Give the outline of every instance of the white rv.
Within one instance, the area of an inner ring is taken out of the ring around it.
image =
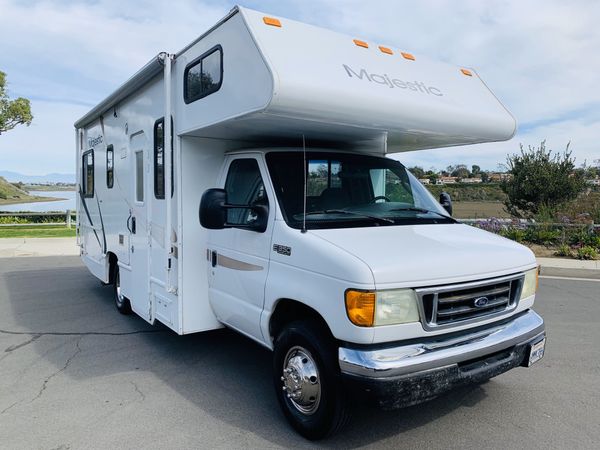
[[[517,123],[473,70],[441,63],[386,45],[238,7],[178,54],[161,53],[75,124],[79,188],[78,237],[83,262],[100,281],[115,284],[115,304],[121,313],[134,312],[149,323],[160,322],[181,335],[227,326],[272,350],[275,394],[288,421],[303,435],[314,440],[335,431],[346,419],[349,399],[369,400],[387,408],[421,403],[459,384],[481,382],[515,367],[531,365],[543,356],[545,339],[544,322],[533,310],[538,271],[533,253],[519,244],[458,222],[451,218],[449,197],[440,204],[390,153],[511,139]]]

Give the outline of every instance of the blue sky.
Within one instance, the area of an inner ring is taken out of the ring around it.
[[[422,0],[418,1],[378,0],[251,0],[240,4],[266,12],[322,26],[462,66],[473,67],[519,121],[519,133],[509,142],[405,153],[397,157],[406,164],[440,168],[459,163],[493,169],[506,160],[506,154],[518,151],[520,143],[536,146],[544,138],[551,149],[563,150],[569,141],[578,163],[600,159],[600,91],[597,85],[600,68],[600,2],[592,0],[528,0]],[[0,0],[0,69],[8,74],[10,95],[30,97],[35,118],[31,127],[21,127],[0,136],[0,169],[32,174],[55,172],[74,172],[74,121],[115,89],[159,51],[177,52],[227,13],[235,3],[217,0],[173,0],[169,2],[150,0],[127,2],[121,0],[69,1],[22,1]]]

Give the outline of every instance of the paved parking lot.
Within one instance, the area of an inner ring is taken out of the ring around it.
[[[151,327],[138,318],[121,316],[113,308],[110,287],[103,287],[73,256],[37,258],[0,258],[0,448],[222,448],[333,447],[460,448],[597,448],[600,437],[600,282],[542,279],[536,310],[546,318],[549,339],[545,358],[531,369],[520,368],[500,376],[483,385],[460,389],[426,404],[398,411],[356,410],[351,424],[338,436],[312,445],[292,432],[278,410],[270,379],[270,353],[247,339],[226,330],[181,337],[159,326]]]

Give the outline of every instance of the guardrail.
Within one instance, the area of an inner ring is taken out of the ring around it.
[[[560,222],[536,222],[531,220],[521,219],[499,218],[495,218],[461,219],[457,219],[459,222],[470,225],[492,225],[497,224],[498,226],[513,227],[544,227],[567,228],[586,228],[593,230],[600,229],[600,224],[592,222],[586,223]]]
[[[67,210],[64,212],[17,212],[13,213],[9,212],[4,212],[0,213],[0,218],[5,217],[15,217],[13,218],[21,217],[25,218],[60,217],[64,218],[64,221],[53,221],[45,222],[41,221],[22,223],[16,221],[12,223],[0,223],[0,227],[14,227],[47,226],[65,226],[70,229],[76,221],[76,212],[71,210]]]

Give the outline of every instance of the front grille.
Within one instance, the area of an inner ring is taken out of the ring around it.
[[[415,290],[420,300],[421,315],[424,327],[428,329],[451,326],[456,324],[487,319],[493,316],[502,314],[517,307],[523,281],[523,273],[512,276],[467,283],[426,288]]]

